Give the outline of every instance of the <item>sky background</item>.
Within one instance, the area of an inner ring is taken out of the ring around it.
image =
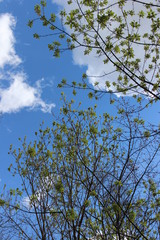
[[[97,66],[94,58],[90,57],[88,60],[78,53],[73,55],[71,52],[65,52],[60,59],[55,59],[49,51],[47,45],[51,42],[51,38],[44,38],[40,40],[33,39],[33,32],[41,33],[44,29],[38,24],[31,29],[27,26],[28,20],[35,17],[34,10],[34,6],[39,0],[0,0],[0,112],[2,113],[0,117],[0,157],[1,165],[0,170],[1,188],[6,182],[9,187],[16,184],[16,178],[14,182],[7,170],[7,169],[14,160],[8,153],[10,144],[17,148],[20,146],[17,138],[27,136],[28,142],[34,140],[34,132],[38,130],[40,123],[44,120],[46,126],[50,126],[53,120],[53,115],[57,115],[62,104],[60,101],[60,95],[61,89],[57,89],[57,84],[64,78],[71,82],[74,81],[80,81],[82,75],[86,70],[94,73]],[[107,95],[97,102],[99,114],[105,111],[114,112],[114,108],[109,103],[109,96]],[[94,105],[95,101],[87,98],[87,92],[79,91],[76,97],[77,104],[80,100],[82,103],[82,107],[85,108],[90,105]],[[158,110],[158,104],[152,107],[152,115],[148,109],[144,114],[145,118],[152,121],[157,121],[159,115]],[[48,9],[53,8],[53,11],[58,13],[60,7],[48,0]],[[73,97],[71,89],[63,89],[68,99]],[[86,66],[87,60],[91,64]]]
[[[32,30],[27,26],[28,20],[35,17],[34,10],[34,5],[39,1],[33,0],[4,0],[0,2],[0,112],[2,113],[0,117],[0,159],[1,163],[0,172],[1,188],[6,182],[9,188],[16,184],[16,179],[13,180],[7,170],[10,164],[14,162],[14,159],[8,154],[10,143],[17,149],[20,145],[18,140],[19,136],[23,139],[27,135],[28,142],[34,139],[34,134],[39,128],[40,124],[44,121],[46,126],[51,124],[53,120],[53,115],[57,115],[62,104],[60,101],[61,93],[62,89],[57,89],[57,85],[61,80],[63,78],[70,79],[70,81],[80,80],[82,75],[86,68],[75,64],[72,58],[72,54],[68,52],[64,53],[63,57],[59,59],[55,59],[49,51],[47,45],[52,40],[48,38],[36,41],[33,37],[33,33],[36,31],[42,32],[43,28],[37,24]],[[84,108],[88,105],[87,93],[81,92],[77,98],[77,102],[81,101],[84,102]],[[68,98],[72,98],[73,96],[71,90],[63,90]],[[58,14],[59,7],[48,1],[49,3],[49,8],[53,6]]]

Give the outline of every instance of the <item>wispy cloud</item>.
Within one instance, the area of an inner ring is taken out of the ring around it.
[[[28,209],[28,211],[31,207],[30,202],[30,200],[28,196],[24,197],[23,196],[22,202],[22,206]]]
[[[41,89],[38,85],[38,87],[33,87],[28,84],[27,83],[25,74],[21,73],[16,73],[18,74],[11,74],[10,77],[10,86],[7,88],[0,89],[0,112],[5,113],[17,112],[18,111],[26,107],[32,109],[39,108],[44,112],[51,112],[51,109],[56,105],[52,104],[46,104],[41,98]]]
[[[0,113],[11,113],[19,111],[24,108],[35,109],[40,109],[44,112],[50,112],[55,105],[53,104],[48,104],[42,100],[41,96],[42,90],[38,80],[36,86],[30,86],[27,80],[27,75],[18,69],[18,67],[22,62],[21,58],[17,54],[15,50],[15,46],[16,40],[14,36],[14,29],[16,25],[16,19],[10,14],[6,13],[0,15]],[[2,86],[2,82],[8,83]]]

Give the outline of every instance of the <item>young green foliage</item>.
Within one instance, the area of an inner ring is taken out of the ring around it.
[[[98,91],[122,93],[123,94],[142,94],[150,97],[156,100],[160,100],[160,95],[159,91],[160,83],[159,67],[160,63],[159,53],[160,49],[160,23],[159,18],[160,6],[157,0],[154,0],[151,4],[147,1],[125,1],[119,0],[114,3],[105,0],[99,1],[85,1],[78,0],[74,1],[64,2],[64,6],[68,3],[66,9],[61,10],[60,14],[62,26],[58,22],[54,11],[50,13],[50,18],[47,17],[44,10],[48,11],[46,3],[48,1],[42,1],[35,6],[35,12],[38,16],[38,20],[42,21],[43,25],[47,26],[53,35],[53,43],[49,43],[48,47],[52,51],[55,57],[59,57],[63,51],[68,49],[72,50],[81,47],[85,55],[93,54],[102,59],[102,64],[106,65],[105,75],[110,75],[110,67],[114,74],[110,79],[114,77],[115,81],[112,87],[108,84],[98,89]],[[58,44],[55,48],[54,41],[58,39],[55,35],[59,35]],[[32,20],[27,24],[32,27],[34,20]],[[101,78],[97,79],[100,83]],[[69,31],[65,30],[69,27]],[[67,85],[71,87],[73,85]],[[83,88],[83,86],[77,86]]]
[[[129,105],[124,102],[122,106],[118,106],[117,112],[117,116],[111,116],[106,112],[101,116],[97,116],[96,106],[83,110],[80,104],[76,108],[75,101],[67,102],[62,93],[64,103],[58,118],[54,120],[52,126],[46,128],[42,125],[39,130],[35,134],[35,141],[28,144],[26,140],[22,141],[22,147],[17,150],[10,148],[10,152],[15,159],[15,163],[9,168],[15,177],[19,176],[22,181],[22,189],[11,189],[9,194],[10,199],[6,201],[1,197],[0,203],[4,210],[5,214],[7,213],[9,227],[18,231],[12,239],[16,239],[18,233],[21,238],[25,232],[29,239],[52,239],[89,239],[97,236],[101,232],[101,239],[113,239],[119,236],[123,239],[127,236],[127,239],[158,239],[159,213],[160,195],[159,184],[152,179],[152,174],[159,151],[159,134],[144,134],[144,129],[148,129],[138,112],[133,117],[133,112],[137,112],[134,107],[129,111]],[[31,227],[30,223],[34,223],[34,228]]]

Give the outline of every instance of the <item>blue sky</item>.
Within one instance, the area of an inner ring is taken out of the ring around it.
[[[1,166],[0,171],[1,187],[5,182],[11,187],[14,183],[7,170],[8,166],[15,160],[8,154],[10,144],[14,144],[15,148],[19,147],[18,137],[23,138],[26,134],[28,141],[34,139],[34,133],[39,127],[40,124],[44,119],[45,125],[51,125],[53,118],[52,114],[57,114],[61,105],[60,100],[60,94],[61,90],[57,88],[57,84],[65,77],[71,81],[75,80],[79,81],[86,67],[80,67],[75,64],[72,58],[72,54],[68,52],[64,53],[63,57],[59,59],[54,59],[49,51],[47,46],[50,40],[49,38],[36,41],[33,37],[33,33],[38,30],[42,32],[43,29],[38,27],[38,23],[35,28],[31,29],[27,26],[28,20],[34,17],[34,6],[38,1],[14,0],[4,0],[0,2],[0,112],[2,112],[0,119],[0,156]],[[77,102],[81,101],[85,103],[88,101],[87,94],[82,91],[77,98]],[[69,97],[73,97],[70,90],[65,90],[65,94]],[[53,3],[50,1],[51,8],[53,7]],[[53,9],[57,8],[55,4]]]
[[[87,71],[93,75],[95,71],[95,59],[91,57],[87,59],[78,53],[73,54],[66,51],[60,59],[54,59],[48,50],[47,45],[51,40],[50,38],[44,38],[40,40],[35,40],[32,35],[35,31],[41,33],[43,29],[38,24],[30,30],[27,24],[28,20],[34,18],[34,6],[38,0],[1,0],[0,3],[0,112],[2,112],[0,119],[0,156],[1,166],[0,171],[1,187],[5,182],[11,187],[14,183],[7,170],[10,163],[14,161],[8,153],[10,144],[14,144],[15,148],[19,147],[18,137],[23,138],[26,134],[28,141],[34,139],[34,133],[39,127],[40,124],[44,119],[45,125],[51,125],[53,118],[52,114],[57,114],[61,105],[60,98],[61,89],[57,89],[57,85],[64,77],[70,81],[80,81],[83,72]],[[99,113],[106,110],[111,112],[114,111],[112,106],[109,105],[109,98],[107,95],[98,102]],[[81,90],[76,97],[77,102],[81,101],[84,108],[90,104],[94,104],[94,101],[90,101],[87,97],[87,93]],[[149,118],[153,120],[158,116],[157,105],[152,108],[152,117]],[[54,11],[58,12],[59,6],[52,3],[53,2],[48,0],[49,8],[54,8]],[[72,98],[72,91],[68,89],[64,91],[68,98]],[[146,119],[151,114],[146,111]],[[91,64],[86,66],[87,61]],[[63,1],[59,1],[61,6]],[[101,72],[96,74],[103,72],[103,69],[100,69]]]
[[[44,120],[46,125],[51,123],[53,118],[52,119],[51,108],[53,111],[56,104],[56,110],[59,105],[58,100],[61,96],[57,91],[56,86],[62,75],[60,64],[64,64],[63,61],[55,61],[49,53],[47,47],[47,41],[41,41],[37,42],[32,36],[32,31],[27,26],[28,19],[33,16],[33,12],[35,1],[21,1],[17,0],[11,1],[6,0],[1,2],[0,3],[0,53],[0,73],[1,77],[0,84],[0,111],[2,115],[0,119],[0,155],[1,163],[0,174],[1,184],[7,182],[12,183],[12,180],[7,172],[7,168],[13,159],[7,153],[11,142],[16,148],[18,145],[18,136],[23,138],[26,134],[29,140],[32,138],[35,131],[39,128],[39,124]]]

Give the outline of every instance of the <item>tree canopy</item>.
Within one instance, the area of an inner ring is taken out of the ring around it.
[[[33,34],[35,38],[40,38],[48,35],[53,37],[53,42],[49,43],[48,47],[55,57],[59,57],[61,53],[69,49],[77,52],[80,47],[84,51],[84,55],[92,55],[100,58],[100,62],[106,66],[102,67],[104,71],[102,76],[99,76],[98,81],[94,80],[94,84],[99,91],[110,92],[133,95],[141,94],[156,100],[160,99],[159,91],[160,77],[159,73],[160,69],[159,51],[160,47],[160,19],[159,21],[160,6],[159,1],[155,0],[151,3],[147,0],[146,1],[128,0],[127,1],[121,0],[114,1],[106,0],[99,1],[77,0],[72,0],[61,3],[65,8],[60,12],[61,24],[58,24],[56,13],[51,11],[49,17],[47,6],[47,1],[43,1],[39,4],[35,5],[35,11],[38,16],[38,18],[29,21],[28,24],[31,28],[34,22],[40,20],[44,26],[48,28],[49,32],[45,35],[37,33]],[[89,85],[80,83],[76,87],[85,88]],[[62,86],[66,85],[66,82],[62,81]],[[83,80],[88,76],[84,73]],[[75,83],[73,83],[69,86],[75,87]]]
[[[62,9],[58,17],[55,12],[48,13],[47,6],[47,1],[41,1],[35,6],[36,18],[29,21],[28,25],[32,27],[37,21],[41,21],[43,26],[47,28],[50,32],[46,34],[35,33],[34,37],[38,39],[42,37],[53,36],[53,41],[47,45],[55,57],[59,57],[61,53],[67,50],[77,51],[80,47],[86,56],[91,55],[98,57],[105,70],[103,76],[99,76],[92,86],[87,82],[87,78],[92,78],[85,73],[82,77],[82,81],[69,83],[64,78],[58,87],[73,87],[73,95],[77,89],[90,89],[89,98],[105,93],[134,96],[139,101],[132,105],[127,98],[122,97],[113,105],[117,113],[112,115],[105,111],[99,116],[96,105],[86,109],[72,100],[68,102],[62,92],[62,99],[63,105],[58,116],[54,118],[52,126],[45,127],[42,123],[39,131],[35,132],[35,139],[28,143],[26,138],[20,141],[22,145],[18,150],[11,146],[9,153],[13,156],[14,162],[8,169],[12,174],[20,179],[21,186],[4,193],[0,197],[1,215],[0,223],[4,239],[31,239],[52,240],[56,239],[71,240],[85,239],[90,240],[129,240],[134,239],[145,240],[156,240],[160,238],[160,185],[159,181],[160,127],[147,122],[142,118],[144,108],[141,103],[141,99],[144,95],[151,102],[160,100],[159,86],[160,82],[159,74],[160,70],[159,54],[160,42],[160,21],[159,17],[160,7],[159,0],[155,1],[121,0],[114,1],[100,0],[69,0],[64,3],[66,9]],[[109,75],[111,80],[107,80]]]
[[[128,105],[124,100],[123,107],[119,106],[117,110],[117,116],[111,116],[106,112],[101,116],[97,116],[96,111],[96,105],[94,108],[90,107],[84,111],[80,106],[74,106],[73,100],[69,103],[64,99],[64,104],[58,119],[53,120],[53,126],[45,128],[42,125],[38,132],[35,133],[36,140],[28,144],[25,138],[22,142],[22,146],[18,151],[11,147],[10,152],[14,157],[15,163],[9,169],[15,177],[20,177],[23,188],[11,189],[7,201],[1,201],[5,217],[10,216],[9,223],[10,229],[14,228],[14,235],[12,239],[31,239],[127,239],[158,239],[159,235],[159,213],[160,195],[159,182],[155,180],[159,175],[157,158],[159,157],[159,134],[148,135],[148,130],[149,126],[140,118],[139,113],[133,115],[133,106],[128,109]]]

